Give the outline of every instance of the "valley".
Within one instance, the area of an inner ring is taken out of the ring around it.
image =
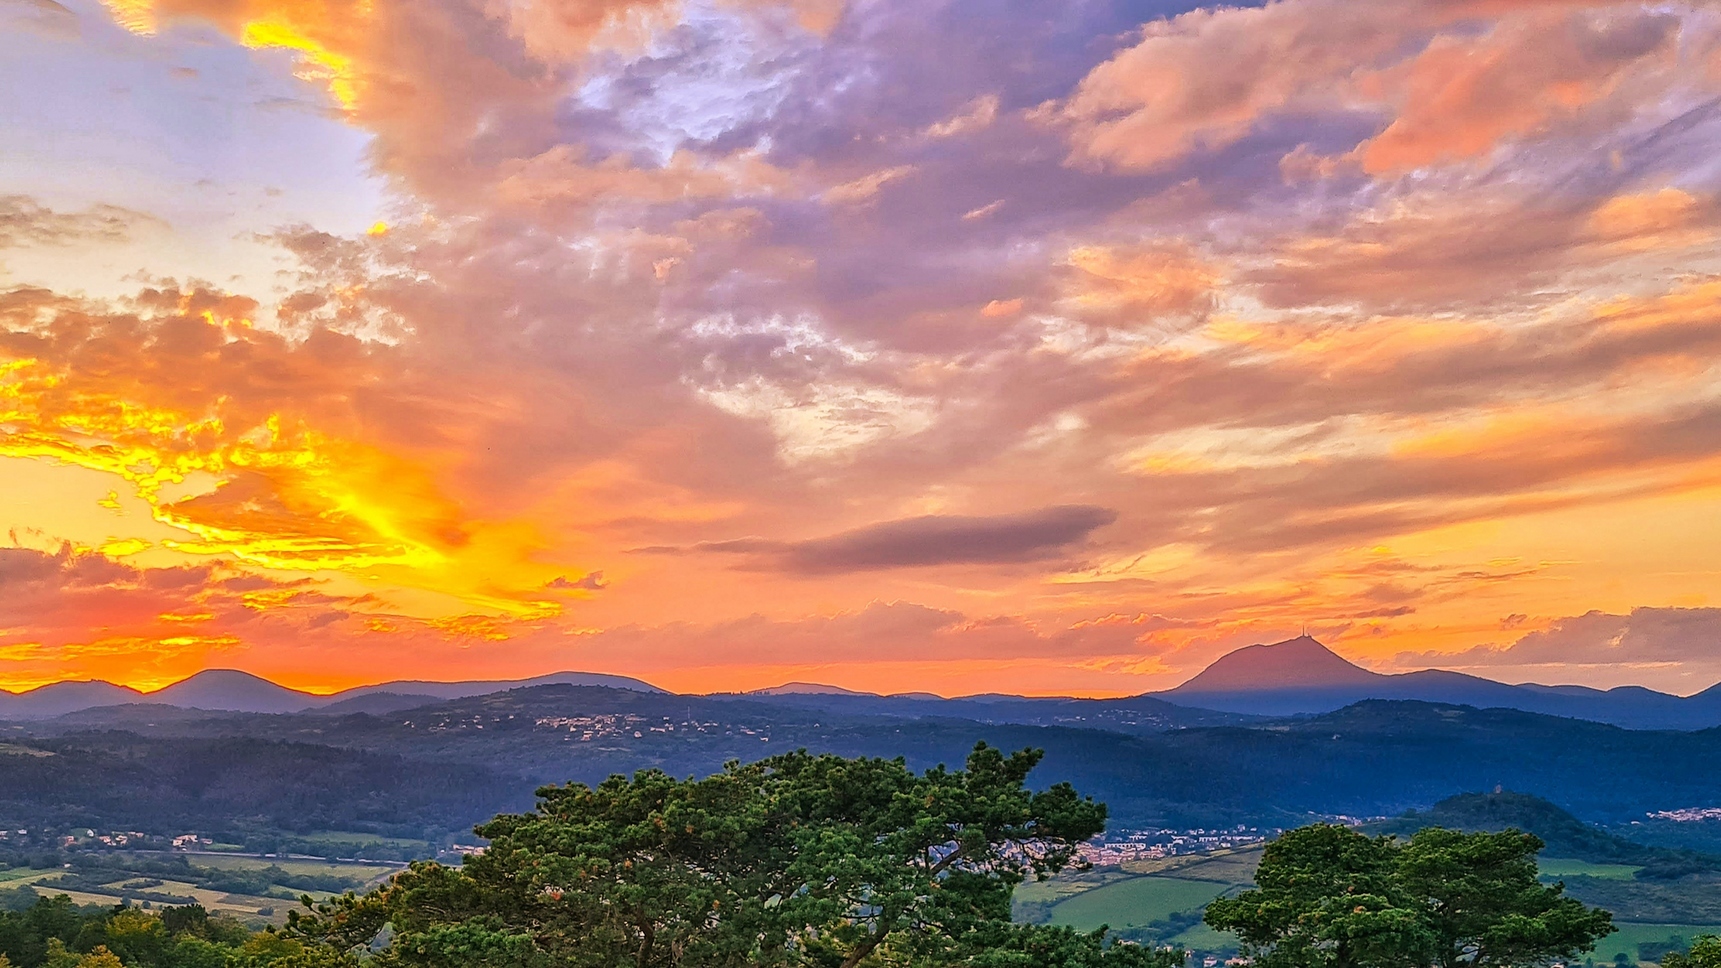
[[[481,844],[470,828],[496,813],[530,810],[537,788],[651,769],[684,778],[795,749],[902,760],[914,771],[961,762],[976,743],[1046,751],[1031,785],[1067,782],[1108,805],[1110,834],[1082,850],[1093,866],[1020,887],[1013,906],[1018,920],[1090,931],[1106,924],[1123,939],[1181,945],[1205,958],[1228,958],[1236,942],[1200,922],[1207,903],[1249,887],[1265,839],[1310,822],[1339,822],[1405,838],[1429,824],[1464,829],[1526,828],[1544,839],[1543,879],[1563,881],[1572,897],[1613,910],[1621,929],[1596,948],[1596,961],[1648,961],[1721,924],[1721,876],[1708,848],[1721,831],[1721,776],[1692,766],[1721,758],[1721,729],[1646,730],[1516,709],[1369,697],[1330,711],[1281,715],[1183,706],[1150,696],[1114,700],[892,697],[797,687],[752,694],[676,695],[640,683],[538,682],[469,695],[473,686],[412,683],[417,692],[367,691],[312,708],[281,712],[279,697],[244,685],[263,712],[130,702],[0,722],[0,888],[15,906],[40,893],[63,893],[79,904],[200,905],[259,924],[277,922],[304,893],[316,898],[377,883],[414,857],[453,861]]]
[[[1426,825],[1468,830],[1522,829],[1537,834],[1549,845],[1537,862],[1543,883],[1562,883],[1567,894],[1613,912],[1617,931],[1601,940],[1585,963],[1657,963],[1665,952],[1682,950],[1699,934],[1721,934],[1721,858],[1678,853],[1640,845],[1590,826],[1545,800],[1516,793],[1460,795],[1413,815],[1365,824],[1364,831],[1406,836]],[[1104,925],[1129,940],[1186,947],[1201,961],[1226,959],[1238,953],[1235,938],[1203,925],[1200,914],[1211,900],[1249,888],[1263,848],[1247,847],[1094,867],[1023,886],[1016,892],[1015,915],[1020,920],[1092,930]],[[1617,863],[1624,856],[1644,863]],[[1676,862],[1683,865],[1678,873],[1669,868]]]

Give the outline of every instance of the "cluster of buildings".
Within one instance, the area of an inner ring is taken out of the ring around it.
[[[1095,866],[1116,865],[1132,861],[1148,860],[1256,845],[1277,834],[1276,830],[1263,831],[1258,828],[1239,825],[1233,828],[1208,829],[1200,828],[1182,830],[1153,828],[1135,831],[1121,831],[1109,838],[1087,842],[1078,847],[1078,857]]]
[[[405,727],[415,729],[422,728],[430,732],[437,732],[470,728],[482,730],[486,724],[485,716],[475,715],[468,718],[441,717],[435,721],[421,724],[410,719],[402,721]],[[493,717],[488,721],[493,724],[502,721],[503,717]],[[511,715],[505,719],[514,719]]]
[[[153,838],[143,832],[137,831],[111,832],[104,834],[96,834],[92,831],[88,831],[87,835],[89,839],[106,846],[119,848],[124,847],[139,847],[148,844]]]
[[[531,721],[534,728],[567,733],[564,740],[584,742],[608,738],[643,738],[649,734],[700,733],[717,733],[756,736],[768,742],[768,730],[692,720],[678,720],[665,716],[653,719],[630,713],[609,713],[588,715],[535,717]],[[442,717],[426,720],[408,719],[401,721],[404,727],[434,732],[492,729],[519,728],[514,715],[485,717],[480,715],[467,717]]]
[[[564,730],[571,734],[569,738],[584,742],[608,737],[627,736],[641,737],[643,733],[642,727],[650,728],[655,732],[661,728],[646,727],[646,718],[633,714],[596,714],[598,715],[539,717],[534,720],[534,725],[540,729]]]
[[[100,833],[90,828],[77,828],[65,833],[52,830],[37,830],[33,832],[28,828],[0,829],[0,843],[22,847],[46,844],[61,847],[98,845],[113,848],[131,847],[136,848],[150,845],[162,839],[139,831],[112,831]]]
[[[1652,812],[1647,815],[1652,819],[1679,822],[1695,822],[1709,820],[1721,820],[1721,807],[1708,807],[1706,808],[1684,808],[1673,810]]]
[[[649,733],[665,734],[684,733],[734,733],[769,740],[768,731],[739,726],[728,726],[715,722],[702,722],[691,720],[676,721],[666,716],[655,721],[633,714],[597,714],[599,715],[539,717],[534,720],[534,725],[541,729],[564,730],[570,734],[568,739],[584,742],[609,737],[625,737],[642,738]]]

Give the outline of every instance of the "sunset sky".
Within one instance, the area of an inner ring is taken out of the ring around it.
[[[1116,695],[1172,687],[1230,648],[1310,633],[1378,672],[1447,667],[1500,679],[1699,691],[1721,676],[1721,4],[1500,0],[1284,0],[1251,7],[1065,0],[0,0],[0,533],[0,686],[15,690],[75,677],[157,687],[204,668],[239,668],[317,692],[392,678],[507,678],[564,670],[624,673],[681,691],[748,689],[799,679],[879,691]]]

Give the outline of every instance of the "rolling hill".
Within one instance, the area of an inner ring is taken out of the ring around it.
[[[1408,836],[1428,826],[1469,831],[1496,831],[1512,828],[1535,834],[1545,843],[1544,856],[1578,860],[1601,865],[1632,865],[1648,871],[1652,880],[1659,872],[1677,870],[1687,873],[1716,866],[1717,858],[1642,844],[1586,823],[1548,799],[1528,794],[1502,790],[1491,793],[1463,793],[1442,800],[1425,810],[1412,810],[1404,815],[1368,825],[1368,831]]]

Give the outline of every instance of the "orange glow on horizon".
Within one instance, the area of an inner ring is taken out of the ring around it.
[[[431,465],[355,441],[331,437],[274,413],[250,427],[231,427],[217,411],[197,414],[140,403],[96,387],[82,387],[74,374],[54,371],[38,360],[0,361],[0,422],[17,428],[0,439],[0,458],[48,459],[111,474],[128,482],[158,521],[186,535],[159,541],[161,548],[188,556],[228,556],[269,571],[339,572],[444,595],[470,606],[518,617],[554,615],[561,605],[544,597],[544,585],[567,569],[535,560],[547,546],[533,525],[525,521],[487,520],[468,515],[437,486]],[[121,537],[102,546],[105,553],[121,557],[145,551],[150,542]],[[213,483],[208,489],[175,498],[174,491],[200,475]]]

